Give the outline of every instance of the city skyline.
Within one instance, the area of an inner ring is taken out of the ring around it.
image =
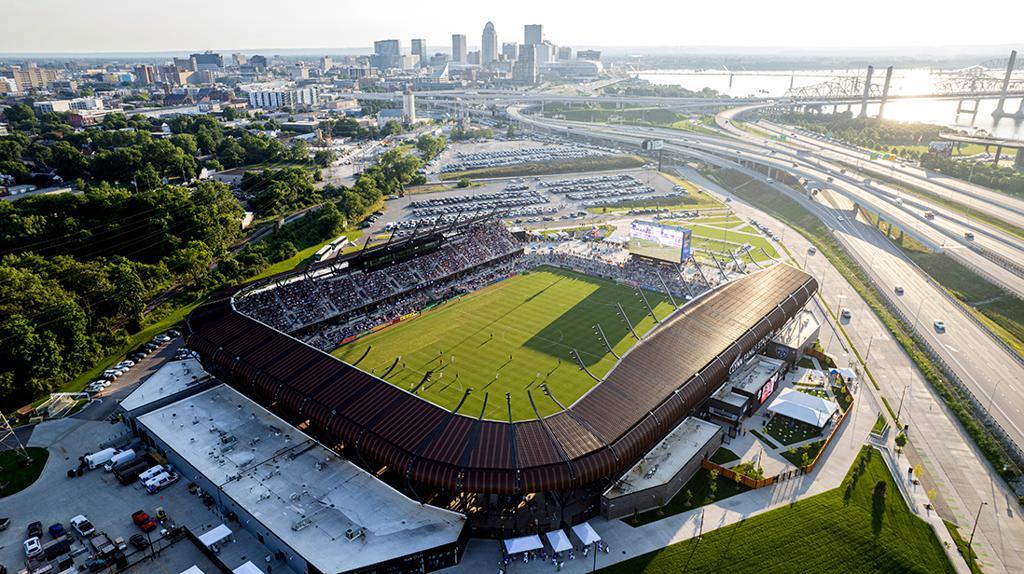
[[[1024,15],[1024,5],[1002,6],[999,18],[986,20],[983,26],[964,26],[961,20],[950,20],[923,2],[889,3],[869,0],[843,15],[842,27],[822,20],[815,5],[805,0],[792,0],[767,11],[752,1],[742,0],[732,7],[727,22],[714,6],[684,6],[651,2],[624,13],[596,13],[572,7],[526,0],[513,11],[498,11],[467,2],[445,2],[445,19],[431,18],[436,7],[412,4],[393,11],[364,11],[353,3],[306,0],[296,3],[290,11],[317,14],[298,26],[281,26],[288,18],[273,3],[224,1],[212,4],[186,0],[142,25],[131,16],[133,5],[125,0],[114,0],[91,6],[89,20],[103,23],[105,34],[83,26],[80,6],[70,0],[13,0],[4,7],[7,21],[22,24],[9,27],[0,39],[0,54],[78,54],[169,52],[197,49],[228,50],[358,50],[381,38],[402,38],[406,48],[412,38],[424,38],[431,47],[446,45],[452,34],[468,34],[471,49],[479,49],[476,40],[485,22],[492,21],[505,38],[521,38],[524,24],[543,23],[546,33],[558,45],[608,47],[709,47],[714,46],[821,49],[878,46],[907,47],[1001,45],[1019,40],[1019,23]],[[45,23],[47,34],[37,33]]]

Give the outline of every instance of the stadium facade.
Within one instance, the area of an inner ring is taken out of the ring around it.
[[[817,280],[798,269],[779,264],[710,289],[666,318],[619,360],[613,369],[583,397],[552,415],[523,421],[485,419],[481,413],[442,408],[238,311],[234,301],[253,285],[222,292],[193,312],[186,321],[186,345],[198,353],[205,368],[249,398],[417,500],[466,514],[472,536],[502,537],[537,532],[580,522],[600,512],[600,494],[706,401],[747,360],[759,351],[801,310],[817,290]],[[310,277],[340,269],[377,268],[420,256],[445,244],[446,233],[432,232],[311,267],[302,272]],[[289,279],[285,275],[272,278],[258,288]]]

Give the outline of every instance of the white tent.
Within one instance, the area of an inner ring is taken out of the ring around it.
[[[535,535],[526,536],[504,540],[503,542],[507,553],[511,555],[517,554],[534,550],[538,550],[543,548],[543,544],[539,536]]]
[[[199,540],[204,546],[209,547],[229,537],[233,532],[223,523],[200,535]]]
[[[233,570],[233,574],[265,574],[257,566],[250,561],[248,561]]]
[[[769,406],[767,411],[777,414],[783,415],[819,428],[823,427],[838,409],[838,404],[833,400],[815,396],[788,388],[782,390],[778,397]]]
[[[198,566],[194,565],[180,573],[183,574],[204,574],[204,573]]]
[[[572,527],[572,531],[583,546],[586,546],[592,544],[601,540],[601,538],[587,521]]]
[[[562,529],[548,532],[545,535],[552,550],[557,553],[567,551],[572,549],[572,545],[568,537]]]

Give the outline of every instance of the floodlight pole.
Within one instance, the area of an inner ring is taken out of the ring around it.
[[[676,310],[680,307],[675,300],[667,283],[662,275],[655,269],[655,272],[659,278],[662,284],[665,289],[665,291],[669,298],[671,303]]]
[[[972,560],[973,540],[980,517],[982,509],[987,503],[986,501],[982,501],[979,506],[975,521],[971,533],[968,544],[968,552],[967,563],[969,568],[973,571]]]
[[[622,358],[614,351],[600,325],[596,323],[595,328],[600,337],[603,341],[608,351],[618,359]]]
[[[633,327],[630,323],[626,314],[624,310],[617,301],[616,305],[619,311],[620,316],[623,320],[637,341],[641,340],[639,336],[636,332]]]
[[[638,288],[637,292],[642,300],[649,311],[649,313],[656,323],[660,323],[660,321],[655,315],[653,309],[649,303],[644,293],[642,288]]]

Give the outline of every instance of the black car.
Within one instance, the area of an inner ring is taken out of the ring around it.
[[[42,537],[43,531],[42,523],[38,521],[29,524],[27,531],[27,538],[38,537]]]
[[[146,537],[142,534],[135,534],[130,537],[129,542],[138,550],[143,550],[149,547],[149,543]]]

